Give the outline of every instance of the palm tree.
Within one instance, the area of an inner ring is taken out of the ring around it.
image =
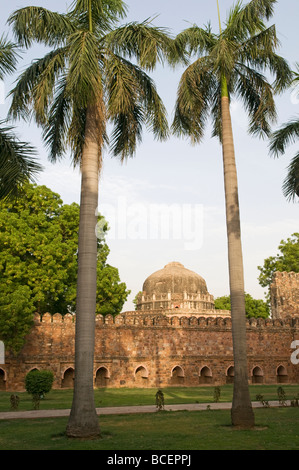
[[[295,117],[275,131],[270,140],[270,152],[275,158],[285,153],[285,150],[288,145],[294,143],[299,137],[299,117]],[[290,201],[295,201],[296,197],[299,197],[299,151],[292,159],[288,167],[288,172],[283,184],[283,195]],[[296,64],[297,72],[294,72],[295,77],[292,84],[296,85],[299,80],[299,64]]]
[[[212,119],[213,129],[212,135],[218,137],[222,145],[226,210],[229,270],[234,358],[235,369],[232,414],[232,425],[251,426],[255,423],[249,394],[248,385],[244,283],[237,176],[230,108],[230,100],[233,95],[242,100],[250,119],[249,133],[256,135],[269,135],[271,122],[276,115],[273,92],[283,90],[290,82],[290,71],[286,62],[274,52],[278,44],[275,26],[266,27],[263,21],[272,15],[275,0],[253,0],[243,7],[239,1],[229,13],[225,28],[220,30],[219,34],[212,33],[210,24],[203,28],[194,25],[180,33],[175,40],[179,46],[187,48],[190,56],[196,55],[196,60],[187,67],[180,80],[172,128],[175,135],[190,137],[192,143],[199,143],[203,137],[205,125],[210,115]],[[268,69],[275,77],[273,88],[262,73]]]
[[[29,180],[33,180],[37,172],[41,170],[41,166],[34,160],[35,150],[28,143],[19,141],[13,131],[12,127],[8,125],[6,120],[0,120],[0,199],[4,199],[8,197],[14,197],[19,193],[23,183]],[[16,69],[16,65],[18,57],[17,46],[2,36],[0,38],[0,80],[3,80],[6,75],[13,73]]]
[[[165,109],[152,80],[143,70],[151,70],[161,60],[171,44],[165,30],[155,27],[148,21],[116,27],[119,19],[125,17],[126,7],[122,0],[75,0],[67,14],[61,14],[39,7],[25,7],[13,13],[9,21],[20,44],[29,47],[34,40],[54,48],[42,58],[32,63],[20,77],[12,93],[11,117],[29,118],[32,114],[43,131],[43,136],[49,148],[50,159],[54,162],[64,154],[67,147],[71,150],[73,163],[81,168],[81,189],[76,316],[75,359],[75,373],[74,396],[67,431],[68,436],[87,437],[99,435],[100,430],[94,404],[93,385],[93,372],[96,293],[97,241],[95,233],[98,198],[98,186],[104,145],[109,143],[106,127],[109,122],[112,126],[110,145],[113,155],[123,160],[133,155],[142,136],[142,128],[145,124],[159,140],[168,137],[168,128]],[[130,58],[135,58],[139,65],[132,64]]]

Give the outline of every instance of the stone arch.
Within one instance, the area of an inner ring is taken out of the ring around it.
[[[199,375],[199,383],[202,384],[208,384],[212,383],[213,378],[211,369],[207,366],[203,366],[200,370]]]
[[[4,369],[0,368],[0,391],[5,391],[6,389],[6,381],[7,379],[6,375],[6,371]]]
[[[255,384],[260,384],[264,382],[264,374],[260,366],[255,366],[252,370],[252,383]]]
[[[173,367],[171,373],[171,381],[172,385],[179,385],[184,384],[185,376],[183,368],[179,365],[177,365]]]
[[[287,383],[288,381],[288,375],[286,367],[281,364],[277,367],[276,371],[277,383]]]
[[[61,388],[69,388],[69,389],[74,387],[74,368],[72,367],[70,367],[66,369],[63,374],[61,384]]]
[[[149,375],[147,367],[143,365],[140,365],[135,368],[134,376],[136,384],[143,387],[148,385],[148,375]]]
[[[102,366],[97,369],[95,379],[95,386],[100,388],[101,387],[107,387],[110,378],[110,374],[108,369],[104,366]]]
[[[40,369],[39,368],[35,366],[35,367],[30,368],[26,373],[25,375],[26,375],[30,372],[35,371],[39,371]]]
[[[228,384],[232,384],[234,380],[234,366],[232,365],[228,367],[226,373],[226,383]]]

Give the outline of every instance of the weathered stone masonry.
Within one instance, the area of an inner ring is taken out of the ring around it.
[[[271,307],[273,318],[283,318],[287,316],[292,312],[292,316],[299,315],[299,273],[291,272],[290,273],[284,272],[276,272],[273,277],[271,288]]]
[[[174,385],[195,386],[201,384],[210,384],[219,385],[233,381],[233,360],[231,319],[225,311],[223,316],[217,316],[216,312],[195,315],[192,310],[187,314],[184,310],[174,309],[167,311],[159,309],[148,312],[140,311],[126,312],[114,318],[110,316],[96,318],[95,341],[94,386],[124,387],[162,387]],[[276,306],[275,319],[247,319],[248,373],[251,383],[299,383],[299,364],[292,363],[291,354],[295,351],[290,347],[294,340],[299,341],[299,318],[295,295],[298,284],[298,276],[293,273],[277,273],[274,277],[271,293],[272,301]],[[49,369],[53,371],[55,379],[54,388],[72,387],[74,374],[75,328],[75,316],[55,314],[46,314],[41,318],[36,315],[32,329],[26,340],[26,344],[17,358],[6,353],[5,364],[0,365],[0,389],[14,391],[24,390],[24,378],[31,369]],[[290,293],[290,286],[294,292]]]
[[[96,323],[96,341],[94,369],[95,386],[128,387],[140,386],[157,387],[176,385],[195,386],[201,384],[223,384],[232,380],[233,372],[233,359],[231,325],[231,320],[227,318],[200,318],[152,316],[137,317],[132,313],[115,317],[98,317]],[[68,387],[72,385],[74,362],[74,338],[75,326],[74,317],[45,314],[41,322],[38,316],[20,356],[16,359],[9,356],[4,367],[6,371],[6,390],[23,390],[25,374],[33,368],[52,370],[55,376],[54,388]],[[299,319],[289,318],[285,320],[247,320],[248,356],[248,368],[250,380],[255,383],[299,382],[299,367],[291,363],[291,342],[299,338]]]

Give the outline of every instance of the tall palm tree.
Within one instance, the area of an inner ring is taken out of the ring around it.
[[[14,197],[19,193],[23,183],[29,180],[33,180],[37,173],[42,168],[35,159],[35,149],[27,143],[19,141],[14,132],[12,127],[8,125],[6,120],[0,120],[0,199],[4,199],[8,197]],[[17,46],[3,36],[0,36],[0,80],[3,80],[6,75],[13,73],[16,69],[17,60],[19,56],[17,50]]]
[[[266,27],[264,21],[272,16],[275,0],[253,0],[244,6],[239,2],[231,9],[224,29],[216,34],[212,32],[210,23],[204,29],[195,25],[180,33],[176,38],[176,42],[187,49],[191,57],[195,55],[196,59],[187,68],[180,79],[172,129],[176,135],[190,137],[192,143],[199,143],[203,137],[206,121],[211,115],[213,126],[213,136],[218,137],[222,145],[226,210],[229,271],[234,359],[235,368],[233,401],[231,414],[233,425],[251,426],[255,423],[248,389],[244,281],[237,176],[230,108],[230,100],[233,95],[242,100],[250,119],[249,132],[254,135],[269,135],[271,122],[276,116],[273,92],[283,90],[290,80],[290,71],[286,62],[275,53],[278,42],[276,35],[275,26]],[[273,88],[262,73],[268,69],[275,77]]]
[[[81,165],[81,189],[76,316],[75,359],[75,373],[74,396],[67,431],[68,436],[87,437],[99,435],[100,429],[94,405],[93,384],[94,335],[95,325],[97,246],[95,231],[98,200],[98,186],[104,145],[109,143],[106,129],[108,122],[112,124],[110,143],[112,153],[122,160],[133,155],[142,136],[142,128],[145,124],[159,140],[168,137],[168,128],[165,109],[152,81],[144,71],[153,69],[158,61],[162,60],[171,44],[165,30],[155,27],[148,21],[140,24],[132,23],[117,27],[118,21],[125,16],[126,6],[122,0],[74,0],[68,14],[61,14],[39,7],[27,7],[14,12],[9,20],[18,41],[29,48],[34,40],[54,48],[42,58],[33,62],[20,77],[12,93],[11,116],[15,118],[33,116],[42,129],[45,141],[49,147],[50,159],[54,162],[64,154],[67,146],[71,151],[74,165]],[[131,63],[130,58],[135,58],[138,65]]]
[[[275,158],[285,153],[286,147],[290,144],[295,143],[299,137],[299,117],[295,117],[289,121],[272,134],[270,141],[270,152]],[[299,197],[299,151],[292,159],[288,167],[288,172],[283,184],[283,195],[290,201],[295,201],[296,197]],[[294,72],[295,77],[292,82],[295,86],[299,81],[299,64],[296,64],[297,72]]]

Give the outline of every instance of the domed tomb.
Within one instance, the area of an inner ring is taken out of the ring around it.
[[[153,310],[174,310],[186,313],[201,314],[211,312],[215,312],[214,302],[214,298],[209,294],[205,280],[198,274],[186,268],[180,262],[171,262],[162,269],[157,271],[152,274],[144,281],[143,288],[143,292],[139,294],[137,301],[137,310],[145,311],[149,312]]]

